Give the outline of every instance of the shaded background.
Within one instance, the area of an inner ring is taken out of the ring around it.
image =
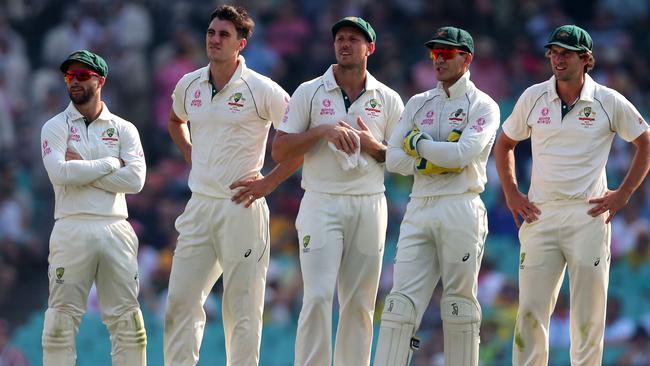
[[[148,357],[150,365],[162,365],[162,325],[168,278],[176,235],[173,224],[189,197],[187,182],[188,168],[165,132],[173,86],[183,74],[205,65],[204,34],[210,13],[220,2],[200,0],[167,1],[159,0],[1,0],[0,13],[0,319],[0,365],[10,352],[23,352],[30,365],[41,365],[40,341],[44,311],[47,304],[47,246],[53,222],[53,192],[40,159],[39,138],[42,124],[65,108],[69,100],[57,65],[72,51],[86,47],[104,56],[110,67],[103,97],[111,111],[133,122],[140,131],[148,166],[147,182],[141,194],[128,196],[130,220],[140,239],[141,302],[149,337]],[[342,16],[359,15],[370,21],[378,35],[377,52],[370,57],[369,70],[380,80],[400,93],[404,100],[435,85],[435,75],[424,44],[439,26],[456,25],[471,31],[476,43],[476,55],[471,70],[473,81],[499,103],[504,121],[522,90],[551,76],[542,48],[550,31],[558,25],[575,22],[588,30],[595,41],[596,68],[591,74],[597,81],[618,90],[636,105],[647,120],[650,109],[650,51],[650,4],[644,0],[604,0],[563,2],[552,0],[417,0],[357,1],[264,0],[238,2],[248,8],[258,26],[244,54],[249,67],[276,80],[291,94],[301,82],[321,75],[334,60],[331,25]],[[613,223],[612,261],[606,336],[605,365],[650,365],[650,184],[646,181]],[[484,318],[481,331],[481,365],[510,365],[511,343],[517,300],[518,243],[512,218],[504,204],[493,160],[488,167],[489,182],[482,196],[488,208],[490,230],[478,287]],[[272,244],[260,365],[291,365],[302,288],[294,222],[302,192],[298,173],[269,196]],[[376,325],[392,280],[392,259],[411,184],[411,178],[387,175],[386,183],[390,214],[384,266],[377,305]],[[99,319],[97,297],[92,292],[77,341],[78,365],[110,365],[108,333]],[[208,319],[199,365],[225,365],[219,281],[206,305]],[[414,365],[443,365],[442,336],[437,290],[419,330],[423,348],[414,357]],[[551,365],[568,365],[568,291],[564,285],[551,324]],[[632,145],[616,138],[607,168],[610,187],[616,187],[624,176],[633,152]],[[519,176],[526,191],[530,169],[530,146],[524,143],[517,148]],[[274,165],[268,156],[265,172]]]

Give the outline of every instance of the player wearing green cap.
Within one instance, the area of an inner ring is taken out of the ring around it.
[[[373,330],[373,317],[382,261],[387,224],[387,211],[384,182],[385,141],[399,118],[404,105],[397,93],[375,79],[366,69],[368,56],[375,51],[376,34],[368,22],[357,16],[340,19],[332,28],[337,64],[331,66],[324,75],[299,86],[291,98],[288,110],[273,144],[273,156],[278,162],[304,155],[302,186],[305,190],[296,222],[300,243],[300,258],[304,288],[303,303],[299,318],[295,349],[295,365],[328,366],[332,365],[332,307],[335,287],[338,291],[340,314],[334,350],[334,365],[369,365]]]
[[[570,307],[571,366],[602,365],[603,341],[610,260],[611,219],[627,202],[646,176],[650,162],[650,134],[648,125],[632,104],[616,91],[596,83],[587,73],[594,67],[593,42],[587,31],[574,25],[564,25],[554,30],[545,46],[553,75],[549,80],[528,88],[518,100],[511,115],[506,119],[494,149],[497,167],[508,206],[519,229],[520,249],[519,286],[519,306],[514,334],[513,365],[547,365],[549,356],[549,321],[567,268],[569,273]],[[636,150],[626,177],[616,190],[608,190],[605,168],[614,135],[634,144]],[[526,196],[519,191],[515,174],[514,149],[518,142],[530,138],[532,147],[532,169],[531,186]]]
[[[49,296],[42,338],[44,366],[62,366],[74,365],[76,361],[75,339],[93,281],[99,296],[102,318],[110,333],[113,365],[139,366],[146,365],[146,334],[138,300],[138,267],[137,262],[138,240],[127,219],[126,193],[138,193],[144,185],[146,167],[138,131],[134,125],[111,113],[101,99],[101,93],[108,71],[107,63],[99,56],[87,50],[81,50],[70,55],[61,65],[71,102],[65,110],[44,124],[41,136],[42,158],[55,192],[55,224],[50,238],[49,271]]]
[[[442,284],[441,317],[443,324],[445,366],[478,366],[479,336],[481,309],[477,299],[478,277],[487,230],[486,209],[479,195],[487,182],[486,165],[499,123],[499,107],[489,96],[478,89],[470,79],[469,68],[474,56],[474,41],[467,31],[454,27],[442,27],[436,31],[433,38],[424,45],[429,48],[438,83],[436,88],[413,96],[407,103],[399,123],[389,141],[387,155],[387,169],[392,172],[414,176],[412,192],[400,229],[393,274],[393,288],[384,303],[379,336],[374,362],[374,366],[405,366],[409,364],[413,348],[417,350],[419,342],[415,335],[438,281]]]

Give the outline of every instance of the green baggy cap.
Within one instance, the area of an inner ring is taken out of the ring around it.
[[[545,48],[549,48],[553,45],[556,45],[572,51],[583,52],[588,52],[592,51],[593,43],[591,36],[583,29],[575,25],[564,25],[555,29],[551,34]]]
[[[424,45],[429,48],[433,48],[435,44],[443,44],[453,46],[473,54],[474,52],[474,42],[472,36],[466,31],[459,28],[449,26],[440,28],[436,31],[432,39],[426,42]]]
[[[343,18],[334,24],[332,28],[332,35],[335,37],[339,29],[345,26],[350,26],[358,29],[362,31],[369,42],[376,42],[376,34],[370,23],[369,23],[360,17],[353,17],[351,16]]]
[[[101,76],[106,77],[108,72],[108,68],[107,64],[103,58],[98,55],[91,52],[87,50],[79,50],[69,55],[67,59],[60,65],[60,69],[63,73],[67,72],[70,63],[77,61],[85,64],[89,66],[96,72]]]

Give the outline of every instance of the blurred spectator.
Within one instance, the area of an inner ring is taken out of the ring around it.
[[[8,322],[4,319],[0,319],[0,365],[5,366],[28,366],[25,356],[22,351],[15,347],[9,344],[10,336],[10,327]]]

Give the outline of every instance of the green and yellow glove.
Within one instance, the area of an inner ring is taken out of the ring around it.
[[[416,163],[416,169],[419,174],[431,175],[435,175],[451,173],[457,173],[461,172],[464,168],[446,168],[435,165],[423,158],[417,156]],[[447,142],[455,142],[459,141],[462,131],[454,129],[449,134],[447,138]],[[406,144],[406,138],[405,141]]]
[[[421,132],[417,127],[407,133],[403,141],[403,149],[407,155],[414,157],[419,157],[417,150],[417,143],[422,139],[431,140],[431,138],[428,134]]]

